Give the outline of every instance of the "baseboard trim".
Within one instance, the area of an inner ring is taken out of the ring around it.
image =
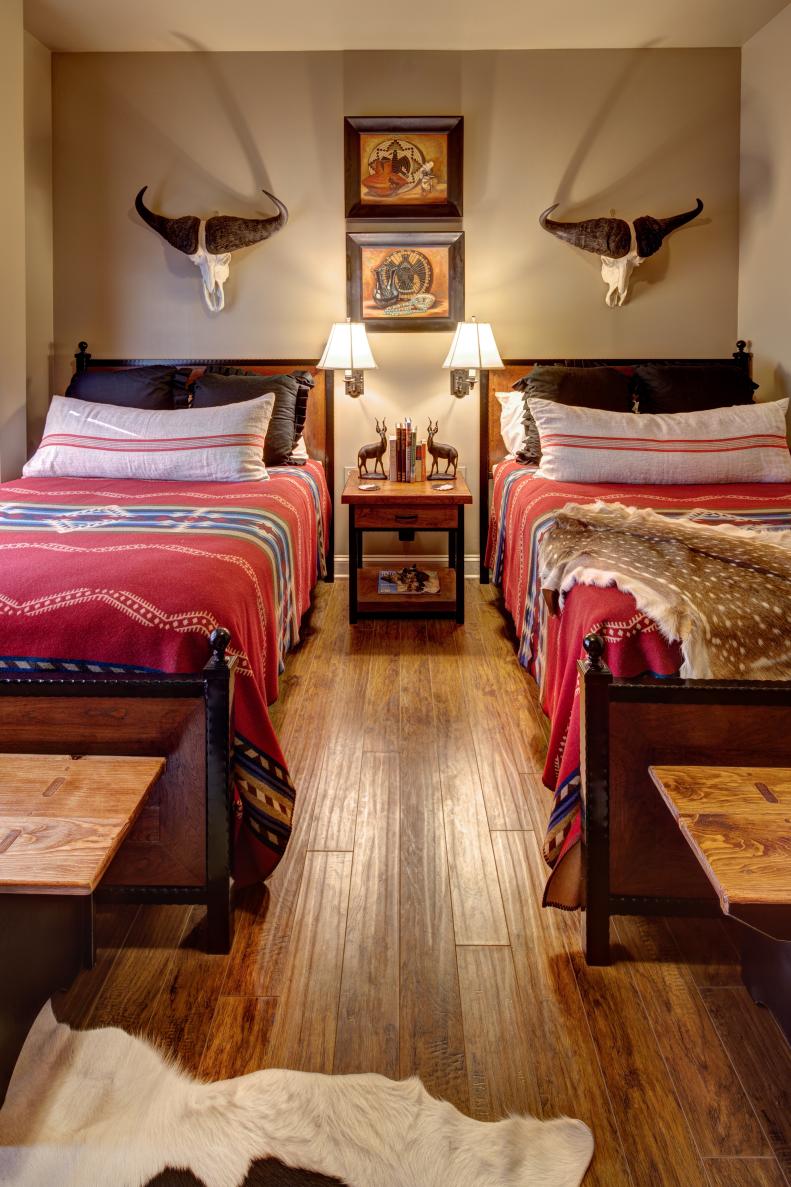
[[[365,558],[366,567],[399,568],[411,562],[419,563],[428,567],[447,567],[447,554],[426,555],[418,554],[374,555],[366,553]],[[480,558],[477,554],[465,554],[464,563],[464,573],[466,578],[479,578],[480,572]],[[349,554],[335,554],[335,578],[349,578]]]

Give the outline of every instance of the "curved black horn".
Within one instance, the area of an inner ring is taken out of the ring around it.
[[[546,230],[565,242],[595,254],[612,258],[619,258],[628,254],[631,243],[631,232],[628,223],[619,218],[603,218],[591,219],[578,222],[558,222],[547,217],[557,208],[556,204],[543,211],[539,218],[540,225]]]
[[[278,209],[278,213],[272,217],[255,219],[220,215],[209,218],[206,223],[205,237],[207,250],[214,254],[230,252],[260,242],[280,230],[288,220],[288,209],[277,197],[267,191],[262,190]]]
[[[636,247],[639,257],[646,258],[656,253],[660,248],[665,237],[675,229],[689,222],[699,215],[704,207],[702,200],[697,197],[695,209],[677,215],[664,218],[656,218],[650,215],[642,216],[634,220]]]
[[[192,255],[198,250],[200,219],[196,216],[183,216],[179,218],[168,218],[153,212],[145,206],[142,198],[148,186],[144,186],[135,197],[135,207],[140,217],[172,246],[185,254]]]

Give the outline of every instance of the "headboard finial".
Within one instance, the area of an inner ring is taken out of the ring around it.
[[[736,344],[737,350],[732,355],[733,359],[746,370],[749,372],[752,359],[752,353],[747,349],[748,345],[747,341],[743,339],[739,339]]]
[[[87,351],[88,342],[81,340],[78,344],[78,351],[74,356],[76,363],[76,374],[83,374],[87,369],[88,363],[92,356]]]

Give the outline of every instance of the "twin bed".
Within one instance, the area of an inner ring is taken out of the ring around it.
[[[599,515],[616,503],[659,512],[665,522],[692,515],[692,524],[783,531],[791,528],[791,481],[700,484],[569,482],[542,477],[537,466],[507,458],[501,431],[501,405],[494,397],[531,372],[534,362],[509,361],[504,370],[490,372],[482,384],[480,494],[481,504],[482,580],[497,582],[517,632],[520,662],[535,676],[551,733],[543,777],[554,798],[543,847],[549,869],[544,903],[566,909],[586,908],[583,939],[590,963],[609,961],[609,914],[715,914],[718,901],[659,798],[648,774],[649,763],[708,763],[712,765],[790,765],[787,714],[791,698],[785,672],[781,681],[754,679],[761,654],[750,668],[751,679],[679,679],[683,658],[679,641],[670,642],[655,618],[639,609],[634,596],[596,574],[566,587],[562,613],[558,614],[557,589],[546,591],[546,562],[541,546],[571,503],[583,513],[595,504]],[[750,616],[752,600],[764,601],[745,561],[731,576],[731,595],[741,614]],[[719,648],[738,660],[746,629],[724,609]],[[747,375],[750,360],[742,342],[732,360],[683,360],[684,365],[727,366]],[[602,363],[628,373],[645,360],[544,361],[584,369]],[[592,690],[605,679],[604,704],[581,713],[580,692],[588,678]],[[596,665],[586,661],[585,641],[595,637]],[[739,663],[731,659],[727,676],[740,677]],[[753,652],[770,649],[763,639],[753,639]],[[778,634],[788,635],[781,615]]]
[[[307,406],[303,437],[307,454],[272,467],[263,481],[188,481],[32,476],[0,485],[0,617],[0,749],[6,752],[160,754],[168,757],[166,772],[105,878],[101,894],[135,901],[206,902],[209,908],[209,947],[227,951],[231,936],[230,883],[256,881],[271,872],[284,851],[291,829],[295,792],[268,713],[287,651],[298,641],[300,623],[317,579],[332,580],[333,409],[332,374],[295,360],[97,360],[80,343],[76,372],[101,384],[101,374],[160,366],[177,369],[185,392],[206,373],[243,371],[251,376],[297,374]],[[229,694],[175,711],[169,699],[179,694],[172,674],[202,674],[210,636],[214,643],[209,668],[225,667]],[[123,450],[100,428],[89,448]]]

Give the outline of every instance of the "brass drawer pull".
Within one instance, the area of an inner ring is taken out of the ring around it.
[[[417,521],[418,517],[417,513],[408,515],[402,514],[403,515],[395,514],[395,521],[401,523],[412,523]]]

